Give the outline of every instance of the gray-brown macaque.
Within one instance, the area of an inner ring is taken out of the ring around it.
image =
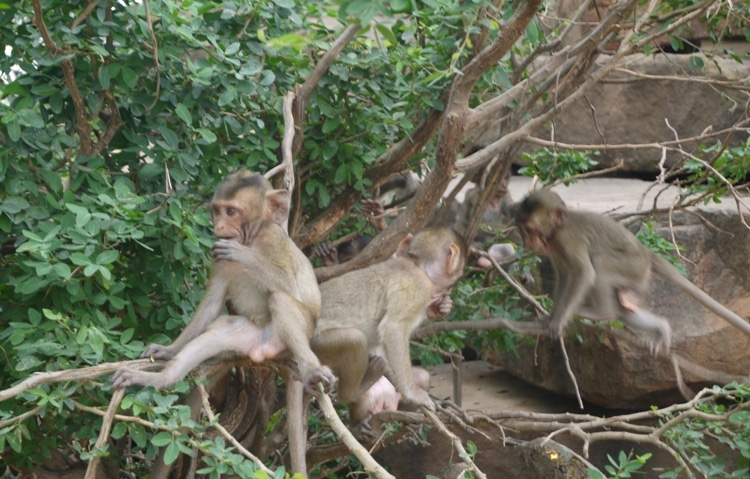
[[[118,370],[113,377],[113,387],[120,388],[136,385],[166,388],[176,383],[202,362],[217,355],[246,356],[256,363],[275,358],[292,358],[296,363],[306,391],[317,395],[316,384],[323,382],[330,386],[336,381],[329,368],[321,365],[309,345],[320,310],[320,291],[310,262],[288,236],[281,226],[288,216],[288,191],[274,190],[263,176],[243,169],[226,177],[217,188],[211,204],[215,234],[220,239],[212,246],[213,262],[205,295],[191,321],[173,343],[167,346],[156,344],[149,345],[140,357],[170,360],[161,372],[149,372],[125,368]],[[226,304],[233,315],[221,314]]]
[[[640,307],[641,300],[648,292],[648,282],[652,270],[692,296],[710,310],[750,336],[750,324],[709,296],[685,278],[665,260],[642,245],[632,233],[611,218],[591,212],[570,211],[558,195],[548,190],[536,190],[515,206],[515,217],[526,247],[550,259],[556,274],[552,311],[547,319],[551,338],[561,337],[567,323],[574,315],[593,320],[610,320],[620,318],[629,328],[647,333],[645,340],[653,354],[663,351],[669,355],[671,343],[671,330],[669,322]]]
[[[322,301],[320,318],[311,345],[323,364],[330,366],[339,377],[339,400],[351,404],[352,425],[356,424],[379,407],[376,403],[383,400],[392,401],[397,399],[383,384],[368,396],[368,391],[385,374],[402,398],[413,405],[434,409],[435,405],[426,390],[417,384],[411,364],[409,348],[409,338],[414,329],[427,317],[435,317],[446,313],[451,307],[450,292],[453,285],[460,277],[466,261],[466,246],[462,237],[450,228],[444,227],[425,228],[402,241],[395,256],[383,262],[339,276],[321,284]]]

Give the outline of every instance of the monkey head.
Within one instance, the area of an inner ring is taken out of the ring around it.
[[[211,203],[212,219],[215,234],[218,238],[234,240],[242,244],[248,244],[257,233],[264,221],[270,221],[277,224],[282,224],[286,221],[289,211],[289,193],[285,190],[274,190],[268,181],[262,175],[243,169],[228,176],[218,185]]]
[[[541,255],[549,255],[553,246],[552,242],[557,231],[565,226],[569,217],[567,206],[557,194],[549,190],[541,189],[529,193],[520,203],[515,206],[515,221],[520,231],[525,247]]]
[[[462,275],[466,261],[468,249],[464,238],[450,227],[429,227],[419,231],[414,235],[409,234],[401,243],[396,255],[408,258],[423,269],[430,278],[433,284],[433,292],[439,293],[448,291]]]

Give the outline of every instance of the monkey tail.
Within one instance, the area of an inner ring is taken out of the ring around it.
[[[702,304],[709,310],[722,318],[750,337],[750,323],[718,302],[695,285],[677,271],[670,263],[660,256],[653,254],[652,264],[656,273],[668,280],[690,295]]]

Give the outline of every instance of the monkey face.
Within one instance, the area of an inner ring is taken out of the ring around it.
[[[242,225],[247,217],[247,212],[235,201],[221,201],[215,200],[212,204],[212,219],[214,226],[214,233],[217,238],[233,240],[243,243],[244,239],[244,234]]]

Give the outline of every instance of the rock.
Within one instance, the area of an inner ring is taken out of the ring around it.
[[[707,84],[666,78],[684,76],[687,71],[695,79],[706,78],[739,81],[750,76],[750,63],[739,64],[730,60],[700,56],[706,68],[701,72],[691,66],[693,55],[660,54],[655,56],[636,55],[624,62],[622,68],[632,72],[615,71],[587,92],[586,97],[575,102],[555,118],[555,137],[559,142],[571,144],[643,144],[695,137],[707,130],[718,131],[730,127],[743,116],[745,100],[739,90]],[[658,149],[619,149],[600,152],[595,158],[601,168],[613,166],[623,159],[622,173],[658,174],[662,152]],[[667,152],[665,166],[670,167],[681,158],[676,152]],[[746,135],[735,135],[733,147],[745,140]],[[542,138],[551,138],[548,130],[534,134]],[[686,143],[683,147],[690,152],[696,147],[696,143]],[[707,144],[713,144],[713,140],[703,140]],[[596,111],[596,122],[591,114]]]
[[[573,321],[566,332],[566,348],[583,400],[608,408],[641,409],[654,405],[665,406],[680,400],[671,363],[668,358],[651,356],[645,346],[612,333],[611,324]],[[675,239],[685,250],[687,278],[744,319],[750,316],[750,230],[740,222],[737,214],[722,210],[701,210],[694,213],[678,212],[672,218]],[[678,353],[699,366],[743,378],[750,372],[750,338],[707,310],[691,297],[655,275],[652,281],[652,292],[648,300],[649,309],[667,319],[673,328],[673,347]],[[574,385],[565,368],[565,361],[558,343],[541,336],[535,344],[518,346],[518,354],[488,354],[487,362],[503,365],[507,371],[536,386],[565,395],[575,395]],[[698,387],[714,383],[710,377],[683,371],[686,381]],[[670,238],[667,218],[662,218],[657,231],[666,238]]]

